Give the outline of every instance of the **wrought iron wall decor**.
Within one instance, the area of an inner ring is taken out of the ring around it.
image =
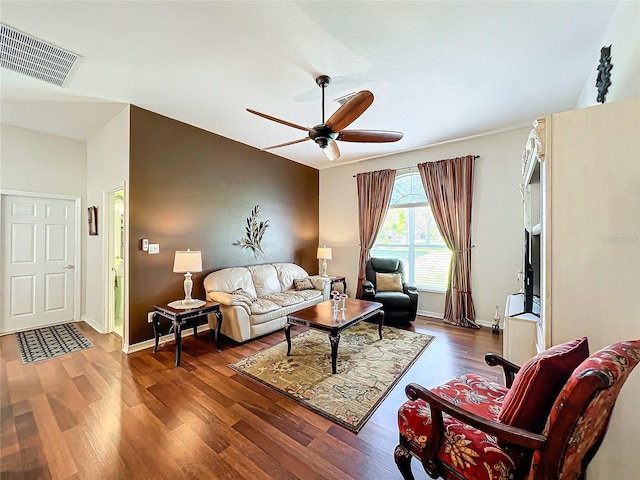
[[[608,92],[608,90],[611,84],[611,71],[613,67],[611,60],[611,44],[608,47],[604,46],[601,49],[601,55],[599,64],[597,69],[598,73],[595,86],[598,88],[597,102],[601,103],[605,103],[605,98]]]
[[[94,236],[98,235],[98,221],[97,206],[92,206],[88,208],[88,232],[90,236]]]
[[[245,228],[246,232],[246,237],[241,239],[234,243],[234,245],[238,245],[245,249],[251,249],[255,255],[264,255],[264,251],[262,249],[261,242],[266,230],[269,225],[269,220],[261,221],[259,223],[257,218],[260,210],[260,206],[256,205],[251,212],[250,216],[246,220],[247,224]]]

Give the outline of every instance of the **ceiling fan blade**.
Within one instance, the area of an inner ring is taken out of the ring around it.
[[[310,137],[307,137],[300,139],[280,144],[260,149],[262,150],[260,151],[265,151],[267,150],[281,147],[295,144],[310,140]]]
[[[340,152],[338,147],[335,141],[331,141],[326,147],[322,149],[326,156],[329,161],[333,161],[339,158],[340,156]]]
[[[375,143],[394,142],[399,140],[403,137],[403,133],[392,131],[368,130],[342,130],[337,136],[336,140],[351,142],[370,143]]]
[[[247,108],[246,110],[251,113],[256,115],[278,123],[282,124],[298,129],[305,131],[309,131],[308,127],[305,127],[282,120],[272,116]]]
[[[364,90],[359,92],[352,98],[339,108],[325,123],[325,125],[335,132],[338,132],[353,122],[373,103],[374,97],[370,91]]]

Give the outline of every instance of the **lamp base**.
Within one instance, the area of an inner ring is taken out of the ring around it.
[[[323,259],[322,268],[322,272],[321,276],[324,277],[328,277],[327,270],[327,263],[326,259]]]

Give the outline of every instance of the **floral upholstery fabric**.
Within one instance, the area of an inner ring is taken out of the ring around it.
[[[438,455],[439,459],[465,478],[471,480],[505,480],[517,478],[513,473],[526,465],[527,460],[517,454],[505,451],[497,442],[496,438],[470,426],[446,414],[443,414],[444,438]],[[479,375],[467,374],[430,390],[449,402],[463,409],[496,422],[508,389]],[[400,434],[424,449],[431,432],[431,412],[427,403],[421,399],[414,401],[407,401],[399,408],[398,421]]]
[[[547,435],[552,434],[553,425],[562,412],[563,406],[569,402],[576,387],[587,372],[592,371],[607,378],[610,387],[598,392],[588,404],[584,414],[578,420],[570,436],[560,475],[558,480],[574,480],[580,478],[582,471],[582,462],[585,456],[602,437],[605,433],[609,417],[621,388],[629,374],[640,360],[640,340],[624,342],[619,342],[596,352],[578,366],[560,393],[552,408],[548,421],[543,434]],[[535,452],[530,473],[528,478],[534,478],[541,456],[540,452]]]

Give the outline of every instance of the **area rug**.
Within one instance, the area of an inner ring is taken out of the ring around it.
[[[284,341],[228,366],[290,398],[354,432],[358,432],[397,382],[435,337],[390,327],[384,327],[382,341],[378,337],[377,325],[363,322],[341,333],[337,361],[337,374],[331,374],[331,349],[327,334],[311,330],[302,333],[292,339],[291,356],[287,357],[287,345]]]
[[[49,327],[45,327],[16,333],[15,334],[23,364],[35,362],[84,349],[93,347],[93,344],[78,331],[73,324],[68,323]]]

